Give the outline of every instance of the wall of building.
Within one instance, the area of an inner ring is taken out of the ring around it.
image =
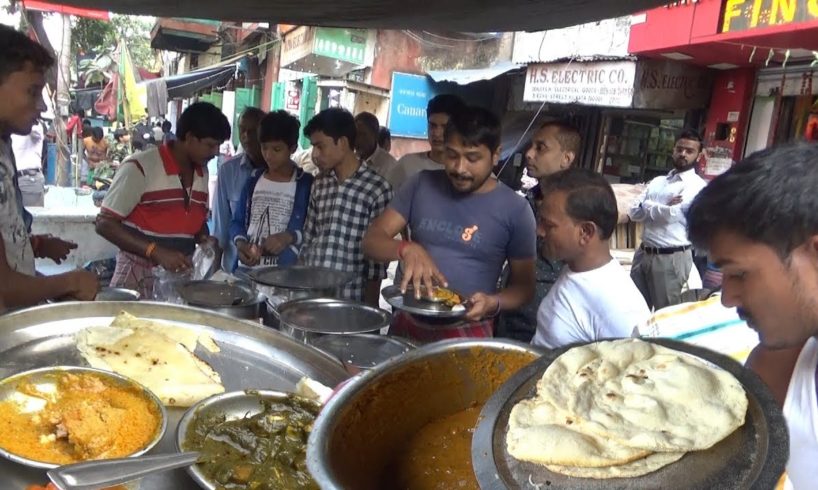
[[[741,159],[752,106],[752,100],[755,84],[755,68],[744,68],[717,73],[715,81],[710,105],[707,112],[704,136],[706,146],[710,155],[718,155],[735,160]]]

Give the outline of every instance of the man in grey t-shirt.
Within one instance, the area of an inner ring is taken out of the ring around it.
[[[364,239],[364,252],[371,260],[382,261],[400,260],[405,271],[400,287],[405,290],[410,282],[418,292],[420,286],[446,285],[470,299],[465,321],[454,325],[432,325],[398,311],[393,318],[390,333],[422,341],[432,341],[450,337],[489,337],[493,335],[493,319],[499,312],[518,308],[529,301],[534,292],[535,224],[533,213],[526,200],[493,177],[492,171],[499,157],[500,123],[492,113],[478,108],[467,108],[454,115],[446,129],[446,170],[423,171],[409,179],[398,192],[385,212],[372,223]],[[505,261],[510,263],[511,276],[506,288],[498,291],[497,283]],[[393,239],[408,225],[412,229],[413,241],[405,242]]]

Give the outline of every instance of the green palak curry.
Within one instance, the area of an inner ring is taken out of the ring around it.
[[[317,485],[308,472],[306,464],[306,453],[307,441],[320,407],[315,402],[295,397],[289,397],[283,400],[264,400],[262,412],[251,416],[228,421],[223,413],[209,413],[197,414],[192,421],[185,440],[185,450],[193,450],[202,452],[198,465],[206,477],[216,484],[219,490],[319,489]]]

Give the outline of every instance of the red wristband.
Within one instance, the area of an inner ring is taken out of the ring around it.
[[[398,246],[397,252],[399,260],[403,260],[403,254],[407,246],[408,247],[411,243],[411,242],[406,240],[402,240]]]

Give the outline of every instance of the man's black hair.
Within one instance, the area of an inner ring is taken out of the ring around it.
[[[190,134],[200,139],[209,138],[220,141],[224,141],[230,138],[231,132],[230,125],[226,117],[221,110],[212,104],[205,102],[197,102],[189,106],[180,116],[177,123],[177,136],[179,140],[184,140]]]
[[[355,116],[356,123],[360,122],[371,131],[373,135],[378,136],[380,129],[380,124],[377,117],[373,114],[369,112],[362,112]]]
[[[102,139],[104,136],[104,132],[102,128],[100,127],[93,127],[91,131],[93,139]]]
[[[697,195],[688,211],[687,220],[689,237],[696,247],[706,249],[714,234],[722,231],[733,232],[750,240],[770,246],[785,261],[793,250],[818,232],[818,146],[810,143],[798,143],[768,149],[752,154],[715,179]]]
[[[166,133],[171,131],[172,127],[172,123],[170,121],[166,120],[164,122],[163,120],[161,127],[162,131]]]
[[[248,106],[241,112],[241,117],[251,117],[255,118],[259,120],[264,117],[266,113],[261,109],[257,107],[252,106]]]
[[[451,94],[442,94],[434,97],[427,103],[427,118],[434,114],[438,114],[442,113],[452,117],[458,112],[465,108],[465,103],[458,96]]]
[[[291,149],[297,147],[300,127],[300,122],[295,116],[283,110],[269,112],[261,120],[259,125],[258,134],[259,142],[263,144],[272,141],[282,141]]]
[[[54,58],[43,46],[27,37],[25,34],[5,25],[0,25],[0,44],[3,52],[0,56],[0,82],[4,81],[10,74],[24,69],[26,63],[30,63],[35,70],[46,72],[54,63]]]
[[[699,151],[703,150],[704,146],[704,141],[699,132],[693,129],[688,128],[681,131],[675,141],[683,140],[681,139],[696,141],[699,143]]]
[[[573,125],[565,121],[557,120],[552,120],[544,123],[540,128],[553,127],[557,128],[557,133],[556,138],[562,150],[573,152],[578,159],[581,146],[581,136],[579,130]]]
[[[346,137],[350,148],[354,148],[356,130],[354,118],[350,112],[342,108],[330,108],[322,111],[311,119],[306,126],[304,130],[304,135],[309,138],[314,133],[319,131],[332,138],[336,145],[341,137]]]
[[[485,109],[478,107],[466,107],[453,115],[449,121],[445,131],[445,139],[448,140],[454,135],[459,135],[467,146],[476,146],[483,145],[489,148],[492,154],[496,152],[500,145],[501,141],[501,127],[499,119],[491,112]]]
[[[378,142],[379,146],[384,147],[391,139],[391,132],[387,127],[381,126],[378,133]]]
[[[120,141],[127,133],[128,132],[124,129],[120,128],[120,129],[115,130],[113,134],[114,138],[116,141]]]
[[[617,203],[612,187],[602,175],[594,173],[588,170],[572,167],[549,176],[545,179],[542,191],[546,196],[549,192],[561,191],[566,192],[566,212],[573,220],[583,222],[593,222],[600,230],[600,238],[606,240],[610,238],[616,228],[618,217]]]

